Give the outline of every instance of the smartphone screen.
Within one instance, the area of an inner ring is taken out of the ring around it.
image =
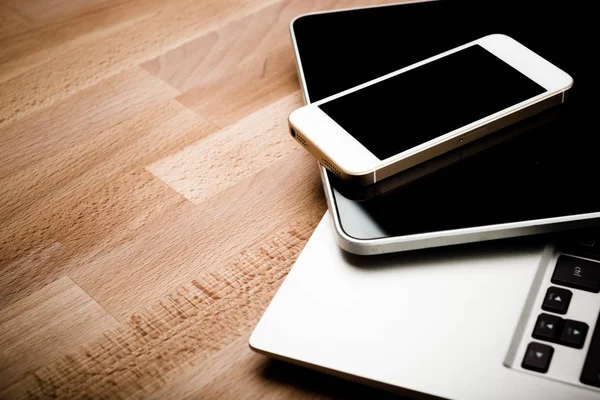
[[[490,34],[505,33],[567,72],[578,82],[569,92],[570,100],[548,112],[557,114],[546,124],[531,124],[525,133],[432,174],[391,193],[362,202],[351,201],[333,190],[338,219],[345,233],[357,239],[372,239],[575,215],[600,211],[600,194],[596,188],[600,174],[597,101],[600,79],[589,52],[595,47],[598,30],[592,6],[581,3],[530,2],[528,6],[499,0],[482,2],[457,2],[435,1],[312,15],[300,18],[293,25],[308,101],[314,102]],[[422,122],[430,123],[434,116],[428,115]],[[567,27],[557,21],[569,22]]]
[[[433,139],[510,107],[545,92],[544,88],[481,46],[476,44],[444,57],[320,105],[319,108],[379,159],[384,160]]]

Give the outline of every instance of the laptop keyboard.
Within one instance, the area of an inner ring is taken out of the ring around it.
[[[588,231],[579,234],[572,233],[566,234],[556,245],[547,249],[534,283],[522,317],[505,364],[510,367],[563,382],[597,391],[600,386],[600,231]]]

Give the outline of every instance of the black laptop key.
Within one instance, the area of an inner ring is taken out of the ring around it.
[[[545,373],[548,371],[554,350],[552,347],[544,344],[532,342],[528,346],[525,353],[525,356],[522,363],[522,368],[538,372]]]
[[[540,314],[536,322],[532,336],[537,339],[549,341],[554,342],[558,341],[561,332],[563,321],[563,319],[557,316],[543,313],[544,314]]]
[[[559,338],[559,343],[563,345],[580,349],[583,348],[588,330],[588,325],[582,322],[571,320],[565,320],[560,339]]]
[[[572,297],[572,292],[566,289],[555,287],[551,287],[547,290],[542,306],[543,310],[560,314],[566,314]]]
[[[584,365],[580,379],[582,383],[598,387],[600,387],[600,323],[596,323],[596,324]]]
[[[566,286],[596,293],[600,292],[600,263],[564,255],[560,255],[558,259],[551,281],[555,284]]]

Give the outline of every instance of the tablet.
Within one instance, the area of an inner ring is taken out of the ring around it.
[[[562,21],[569,21],[575,10],[553,3],[527,9],[519,4],[500,2],[491,3],[437,2],[427,1],[303,15],[291,22],[291,32],[306,103],[313,102],[488,34],[501,33],[509,35],[570,73],[576,82],[565,104],[506,130],[507,139],[423,176],[385,194],[363,201],[350,200],[332,185],[331,176],[322,168],[323,183],[334,224],[337,242],[344,250],[357,254],[376,254],[542,233],[598,224],[600,217],[600,199],[596,187],[600,170],[596,143],[597,119],[594,107],[598,86],[598,73],[589,53],[580,49],[594,49],[594,36],[591,27],[572,30],[561,26]],[[517,129],[525,132],[512,135]]]

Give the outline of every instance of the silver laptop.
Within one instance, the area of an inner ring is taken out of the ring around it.
[[[594,232],[577,232],[555,240],[538,237],[508,241],[501,241],[374,257],[358,257],[344,252],[337,247],[329,218],[339,222],[341,213],[338,209],[333,217],[326,215],[253,333],[249,343],[254,350],[278,358],[393,390],[409,391],[450,398],[600,398],[600,334],[596,329],[600,306],[599,245]],[[348,217],[356,207],[346,207],[342,214]],[[357,229],[369,225],[357,224]]]
[[[445,398],[466,399],[600,399],[600,331],[596,328],[600,306],[600,296],[597,289],[582,283],[577,275],[591,277],[598,268],[595,262],[581,254],[592,256],[598,248],[590,245],[594,239],[565,243],[565,255],[556,247],[534,239],[520,242],[469,245],[409,253],[399,256],[361,257],[347,254],[337,246],[329,218],[326,214],[250,337],[251,348],[264,354],[374,385],[382,385],[392,390],[417,392]]]

